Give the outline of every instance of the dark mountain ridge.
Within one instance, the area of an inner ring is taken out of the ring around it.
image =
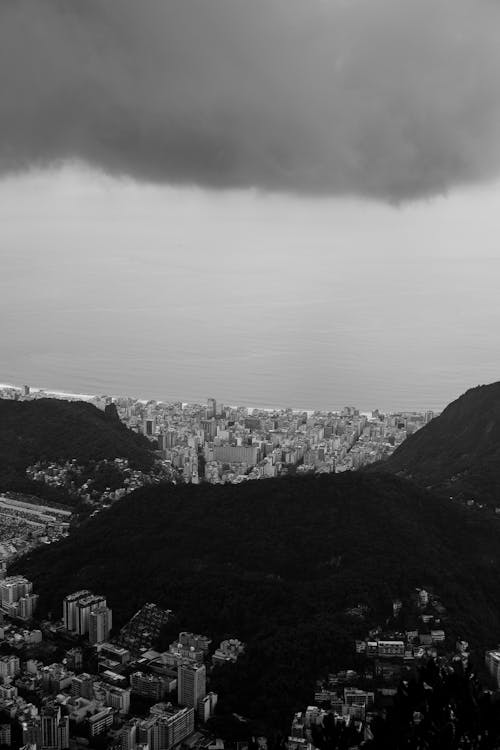
[[[86,402],[51,399],[41,399],[29,401],[19,401],[0,399],[0,471],[7,468],[22,469],[39,460],[60,461],[75,459],[82,464],[92,460],[112,459],[118,457],[128,458],[133,464],[141,466],[150,465],[152,460],[150,445],[146,439],[128,429],[111,411],[105,412]]]
[[[250,482],[239,486],[164,486],[141,489],[77,529],[64,541],[33,552],[14,566],[30,577],[41,596],[40,609],[60,618],[62,598],[68,593],[86,587],[106,594],[118,627],[148,600],[175,611],[179,628],[206,633],[216,640],[230,635],[248,642],[247,653],[225,686],[225,696],[231,695],[231,709],[280,722],[310,699],[315,680],[327,670],[352,664],[355,638],[388,615],[392,598],[406,596],[416,585],[436,590],[448,609],[450,635],[464,633],[481,647],[496,639],[500,630],[500,606],[497,595],[500,585],[498,527],[391,475],[350,474]],[[360,604],[368,606],[368,615],[362,622],[347,615],[346,609]]]
[[[120,420],[114,406],[103,411],[88,403],[53,399],[42,399],[30,401],[19,401],[0,399],[0,492],[11,491],[40,498],[47,502],[55,502],[71,505],[75,504],[64,488],[55,487],[28,479],[25,471],[28,466],[39,461],[60,462],[75,459],[78,464],[86,465],[90,462],[118,458],[127,458],[132,467],[147,470],[153,464],[153,454],[148,439],[128,429]]]
[[[500,381],[491,384],[478,386],[469,390],[446,407],[442,414],[411,436],[385,461],[376,465],[375,470],[401,474],[423,487],[430,487],[435,492],[458,499],[473,500],[490,505],[500,505]]]

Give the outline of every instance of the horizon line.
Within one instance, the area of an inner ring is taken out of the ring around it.
[[[138,398],[127,395],[103,394],[85,394],[59,390],[36,386],[25,385],[30,388],[30,393],[42,393],[47,395],[71,400],[90,401],[105,398],[110,398],[114,400],[127,399],[145,404],[152,401],[158,404],[166,404],[181,403],[183,408],[187,406],[205,406],[203,402],[191,401],[184,401],[180,399],[175,399],[171,401],[166,401],[162,399],[144,398]],[[250,406],[243,404],[224,404],[230,408],[244,408],[248,410],[269,411],[282,411],[303,412],[310,414],[317,412],[340,412],[347,406],[335,408],[296,408],[289,406]],[[370,415],[376,410],[389,414],[406,413],[421,413],[431,412],[435,415],[440,413],[446,407],[442,407],[438,410],[429,408],[403,408],[391,410],[378,409],[363,410],[351,404],[350,407],[355,409],[362,415]],[[22,391],[25,386],[9,383],[0,383],[0,389],[12,389],[16,391]]]

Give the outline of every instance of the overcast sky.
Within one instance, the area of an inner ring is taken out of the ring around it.
[[[500,162],[500,43],[500,4],[495,0],[139,0],[3,0],[0,8],[0,167],[6,172],[76,156],[104,169],[141,179],[212,186],[257,187],[304,193],[352,194],[396,201],[438,193],[460,185],[489,179],[497,174]]]
[[[380,393],[392,390],[388,379],[409,385],[399,404],[428,377],[418,403],[428,402],[446,366],[454,377],[434,401],[441,404],[470,384],[496,378],[500,369],[496,332],[500,323],[500,302],[493,285],[498,272],[497,226],[500,209],[500,2],[496,0],[3,0],[0,4],[0,258],[2,262],[0,313],[5,323],[0,343],[13,378],[41,377],[50,385],[70,357],[75,367],[75,388],[89,358],[86,352],[100,343],[105,354],[127,325],[113,313],[136,304],[138,360],[152,357],[164,319],[170,321],[168,349],[187,368],[178,374],[177,397],[192,370],[207,371],[210,338],[217,329],[217,347],[241,358],[239,367],[227,374],[228,383],[243,382],[251,339],[255,374],[244,394],[272,373],[290,384],[289,398],[310,392],[310,378],[323,366],[326,399],[332,377],[353,385],[348,398],[357,399],[378,379]],[[351,372],[338,375],[333,363],[372,346],[370,365],[352,360]],[[48,368],[50,337],[63,318],[79,338],[72,350],[62,328]],[[108,361],[110,384],[127,369],[126,358],[119,367]],[[205,360],[190,361],[180,333]],[[312,363],[293,379],[290,374],[298,358]],[[144,331],[162,321],[143,354]],[[257,325],[267,330],[267,344],[253,338]],[[215,361],[212,374],[215,389],[224,387]],[[222,333],[230,318],[237,327],[229,337]],[[324,353],[333,342],[338,348],[327,362]],[[274,400],[272,388],[261,397]]]

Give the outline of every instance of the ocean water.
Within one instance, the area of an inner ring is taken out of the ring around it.
[[[469,387],[500,379],[500,258],[494,238],[499,195],[489,204],[480,194],[399,209],[337,202],[318,202],[246,195],[216,195],[113,184],[65,174],[0,185],[0,381],[68,391],[203,402],[211,395],[222,403],[303,408],[338,408],[352,403],[362,409],[440,409]]]
[[[193,269],[187,258],[141,249],[139,256],[107,257],[90,253],[67,265],[58,253],[44,256],[43,264],[17,254],[3,257],[0,308],[0,381],[86,393],[105,393],[201,402],[211,395],[224,403],[309,408],[336,408],[350,403],[363,408],[440,408],[468,387],[497,379],[500,372],[499,330],[494,321],[500,262],[471,260],[434,262],[431,275],[423,263],[347,257],[342,260],[320,253],[303,264],[299,272],[281,256],[255,258],[246,270],[207,257]]]

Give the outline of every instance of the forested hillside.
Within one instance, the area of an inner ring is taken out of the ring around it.
[[[411,479],[420,486],[431,487],[434,491],[455,499],[472,500],[494,506],[500,506],[500,381],[470,389],[446,408],[441,415],[406,440],[386,462],[377,465],[375,469],[399,473]]]
[[[117,626],[148,600],[174,610],[179,628],[206,633],[216,639],[233,635],[249,643],[246,655],[232,675],[225,692],[233,697],[233,707],[258,716],[289,717],[290,711],[309,700],[317,675],[338,665],[352,663],[354,636],[387,614],[393,597],[407,595],[415,585],[437,590],[449,610],[451,632],[465,632],[480,645],[496,640],[500,631],[500,563],[499,529],[393,476],[352,474],[264,481],[235,486],[166,486],[139,490],[79,528],[65,541],[33,553],[15,566],[31,578],[41,596],[40,609],[59,618],[64,594],[85,587],[106,593]],[[366,620],[360,621],[345,612],[359,603],[370,607]]]
[[[153,457],[151,446],[147,439],[129,430],[119,419],[113,406],[105,412],[88,403],[50,399],[42,399],[30,401],[19,401],[0,399],[0,491],[11,490],[38,495],[66,502],[65,493],[27,480],[25,474],[26,466],[39,461],[62,461],[74,459],[81,464],[104,459],[127,458],[133,466],[140,468],[151,467]]]

